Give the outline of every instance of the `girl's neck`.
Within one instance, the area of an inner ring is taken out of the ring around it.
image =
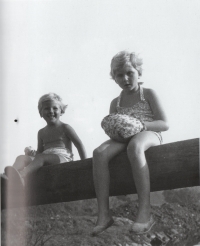
[[[138,87],[131,90],[132,91],[127,91],[123,90],[123,94],[126,95],[131,95],[136,94],[140,91],[140,87],[138,84]]]
[[[60,126],[62,123],[60,120],[59,121],[50,123],[47,124],[47,127],[55,127],[55,128]]]

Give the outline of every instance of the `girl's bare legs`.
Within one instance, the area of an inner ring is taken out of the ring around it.
[[[101,145],[96,149],[94,150],[93,157],[93,176],[95,189],[97,198],[98,206],[98,217],[96,225],[105,225],[111,218],[111,216],[109,210],[109,188],[110,178],[108,164],[111,159],[119,153],[126,149],[127,144],[116,142],[112,140],[108,140]]]
[[[135,183],[138,196],[139,204],[139,208],[138,213],[136,218],[136,222],[143,223],[145,223],[149,221],[150,217],[150,184],[149,171],[144,152],[149,148],[160,144],[160,142],[158,138],[153,132],[149,131],[144,131],[134,136],[131,140],[128,145],[127,152],[129,160],[131,164],[134,181]]]
[[[28,156],[21,156],[18,158],[17,159],[13,166],[14,167],[7,166],[5,169],[5,173],[8,178],[16,184],[16,186],[24,186],[24,177],[28,174],[35,172],[45,164],[51,165],[52,164],[60,163],[60,160],[58,156],[54,154],[38,154],[32,162],[31,158],[28,159]],[[25,168],[23,167],[27,164],[28,164]]]
[[[29,156],[25,155],[21,155],[17,157],[14,164],[13,163],[13,167],[17,170],[21,170],[32,162],[32,160]]]
[[[60,160],[58,156],[54,154],[38,154],[32,162],[24,169],[20,172],[21,176],[24,177],[28,174],[35,172],[45,164],[49,164],[48,165],[60,163]]]

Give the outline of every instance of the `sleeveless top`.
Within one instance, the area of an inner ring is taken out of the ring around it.
[[[55,139],[49,139],[49,141],[44,142],[43,140],[43,146],[44,146],[50,143],[56,142],[60,141],[59,142],[63,143],[65,138],[66,138],[65,134],[63,133],[59,138]]]
[[[62,149],[60,148],[67,149],[65,145],[65,140],[67,137],[66,138],[65,133],[61,133],[63,134],[56,138],[49,138],[47,142],[47,139],[45,142],[43,139],[43,146],[45,150],[51,148],[57,148]]]
[[[136,104],[130,107],[121,107],[120,104],[122,93],[123,92],[121,92],[119,97],[118,97],[116,109],[118,114],[124,114],[132,116],[139,119],[143,121],[147,121],[150,122],[154,120],[154,116],[150,106],[148,102],[146,101],[144,97],[143,89],[140,85],[139,87],[140,95],[140,101],[136,103]]]

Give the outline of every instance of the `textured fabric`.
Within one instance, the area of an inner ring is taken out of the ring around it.
[[[122,94],[122,91],[118,99],[116,109],[118,114],[124,114],[135,117],[136,118],[142,120],[140,121],[145,121],[150,122],[154,120],[154,116],[150,106],[148,102],[146,101],[144,97],[143,89],[140,85],[140,101],[131,107],[120,107],[120,103]],[[160,141],[161,144],[162,142],[162,136],[160,132],[154,132],[159,139]]]
[[[117,108],[117,113],[122,114],[130,115],[143,121],[149,121],[149,122],[153,121],[153,118],[154,116],[149,104],[145,99],[144,96],[143,89],[140,85],[140,101],[131,107],[120,107],[120,103],[122,94],[122,92],[118,98],[117,105],[116,110]]]
[[[131,116],[127,115],[113,113],[103,118],[101,125],[105,132],[111,139],[122,142],[126,142],[127,141],[133,136],[139,132],[143,129],[143,125],[142,125],[141,121]]]
[[[60,160],[60,163],[68,162],[73,161],[73,155],[71,151],[69,149],[65,148],[57,148],[53,147],[55,148],[49,148],[42,152],[42,154],[54,154],[58,156]],[[29,156],[33,161],[35,157],[31,156]]]
[[[58,142],[56,143],[60,145],[57,146],[63,146],[59,148],[65,148],[65,144],[64,143],[66,138],[67,138],[64,132],[63,132],[61,136],[59,136],[59,138],[52,140],[51,140],[47,142],[43,142],[43,147],[45,147],[49,145],[50,144],[51,145],[53,143]]]
[[[73,155],[71,151],[69,149],[65,148],[48,148],[50,149],[45,149],[47,150],[43,151],[43,154],[56,154],[60,159],[60,163],[73,161]]]

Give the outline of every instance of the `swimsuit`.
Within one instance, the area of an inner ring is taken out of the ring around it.
[[[62,134],[58,134],[61,136],[57,137],[57,139],[49,138],[48,142],[46,141],[45,143],[43,139],[43,145],[44,149],[46,145],[47,149],[48,147],[49,149],[48,144],[52,144],[53,142],[57,142],[57,143],[60,149],[61,148],[65,148],[64,140],[66,139],[66,136],[64,132]]]
[[[68,162],[73,161],[73,154],[69,149],[61,147],[51,147],[53,148],[49,148],[43,151],[42,154],[54,154],[58,156],[60,160],[60,163]],[[33,161],[35,157],[31,156],[29,156]]]
[[[68,162],[73,161],[73,155],[71,151],[69,149],[65,148],[57,147],[52,147],[54,148],[49,148],[42,152],[42,154],[54,154],[58,156],[60,160],[60,163]]]
[[[120,107],[120,103],[122,94],[122,92],[121,92],[119,97],[118,97],[116,109],[117,109],[117,113],[129,115],[139,119],[142,121],[146,121],[150,122],[154,121],[154,117],[153,113],[149,104],[145,99],[144,96],[143,89],[140,85],[139,89],[140,95],[140,101],[131,107]],[[152,131],[159,139],[161,145],[162,141],[162,136],[160,132],[156,132]]]
[[[58,156],[60,160],[60,163],[68,162],[73,161],[73,155],[72,151],[65,147],[64,140],[66,137],[64,133],[58,138],[60,139],[53,139],[55,140],[50,139],[49,142],[43,142],[43,146],[45,149],[45,145],[47,149],[46,149],[41,153],[44,154],[54,154]],[[58,146],[59,147],[48,147],[48,144],[54,143],[52,142],[57,142]],[[62,145],[64,146],[59,146],[59,144]]]

